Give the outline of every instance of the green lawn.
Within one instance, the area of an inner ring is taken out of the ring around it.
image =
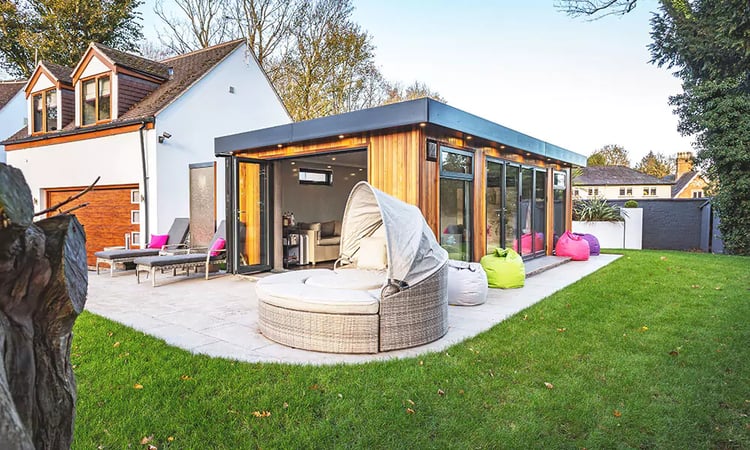
[[[85,312],[76,322],[73,356],[79,391],[74,449],[147,448],[140,442],[147,436],[158,449],[347,448],[750,448],[750,258],[658,251],[627,252],[618,261],[480,335],[444,352],[400,361],[347,366],[317,367],[242,363],[191,355],[151,337]]]

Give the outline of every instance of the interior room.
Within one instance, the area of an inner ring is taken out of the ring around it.
[[[367,151],[363,150],[299,157],[280,161],[278,168],[280,195],[280,208],[282,212],[284,257],[285,266],[309,265],[336,261],[339,253],[341,222],[349,193],[356,183],[367,180]],[[299,235],[290,238],[290,234]]]

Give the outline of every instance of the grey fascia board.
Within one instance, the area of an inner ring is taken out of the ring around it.
[[[562,161],[579,166],[585,166],[587,158],[584,156],[519,132],[450,106],[433,100],[429,100],[429,115],[428,122],[480,138],[496,142],[549,158]]]

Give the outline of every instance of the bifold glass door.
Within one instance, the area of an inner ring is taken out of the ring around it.
[[[235,185],[234,206],[235,218],[233,230],[233,237],[234,255],[233,266],[237,273],[242,273],[267,270],[271,267],[270,258],[269,189],[270,165],[264,162],[240,159],[236,159],[235,168]]]
[[[543,170],[520,166],[502,161],[487,159],[486,196],[486,252],[491,253],[497,247],[512,248],[525,257],[544,254],[546,247],[546,172]]]

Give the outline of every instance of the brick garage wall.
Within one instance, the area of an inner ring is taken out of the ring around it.
[[[686,250],[701,249],[701,231],[702,215],[701,206],[705,204],[707,199],[701,199],[666,199],[638,200],[638,206],[643,209],[643,233],[642,244],[644,249],[657,249]],[[625,201],[610,201],[619,206],[624,206]]]

